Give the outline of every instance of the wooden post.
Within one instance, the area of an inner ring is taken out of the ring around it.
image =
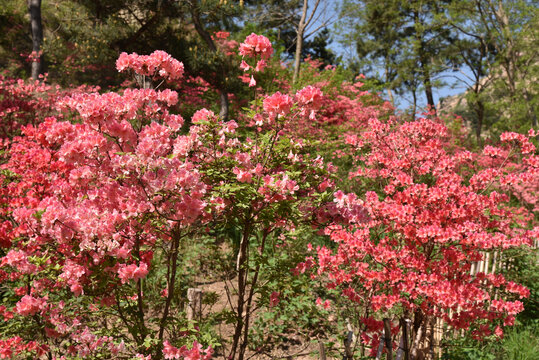
[[[321,339],[319,338],[318,337],[319,353],[320,353],[319,358],[321,360],[326,360],[326,356],[325,349],[324,345]]]
[[[377,351],[376,360],[381,360],[382,355],[385,342],[383,336],[380,340],[378,349]]]
[[[188,301],[187,314],[187,320],[189,321],[200,320],[202,313],[202,290],[197,288],[189,288],[187,294]]]
[[[444,322],[442,318],[437,316],[435,324],[435,341],[434,345],[435,349],[435,352],[438,358],[441,358],[442,352],[442,341],[444,333]]]
[[[344,340],[345,355],[344,359],[347,360],[353,360],[353,352],[352,348],[353,338],[353,331],[351,331],[349,330],[345,339]]]
[[[493,263],[491,271],[492,275],[493,274],[496,272],[497,268],[498,252],[495,250],[493,254]]]

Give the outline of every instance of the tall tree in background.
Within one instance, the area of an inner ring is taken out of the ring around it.
[[[411,92],[414,97],[417,90],[416,81],[411,81],[410,77],[420,80],[427,103],[434,110],[434,89],[437,85],[437,78],[439,74],[452,66],[450,60],[455,36],[446,22],[440,21],[440,16],[445,12],[450,0],[432,1],[413,0],[409,1],[393,0],[376,1],[372,0],[344,0],[341,12],[341,26],[345,42],[356,43],[359,56],[365,60],[359,63],[375,74],[381,84],[385,84],[389,90],[388,94],[391,100],[393,90]],[[378,75],[381,70],[382,76]],[[352,28],[351,33],[348,29]]]
[[[492,77],[489,73],[489,66],[494,60],[495,52],[490,42],[489,35],[479,19],[481,18],[481,9],[479,1],[468,1],[455,1],[449,9],[448,15],[448,22],[459,32],[459,38],[455,43],[458,54],[459,61],[454,64],[454,68],[460,72],[459,81],[466,84],[467,89],[466,98],[473,115],[469,115],[473,120],[473,125],[475,132],[476,140],[480,143],[482,130],[485,125],[487,109],[487,103],[486,92],[492,81]]]
[[[43,72],[43,65],[44,57],[42,51],[43,35],[43,31],[41,15],[41,0],[28,0],[28,5],[30,17],[31,30],[32,38],[32,50],[31,77],[36,81]]]
[[[250,0],[245,5],[245,18],[247,22],[263,29],[273,29],[276,33],[276,41],[284,46],[284,50],[285,56],[293,58],[296,38],[296,25],[299,21],[302,3],[298,0]]]
[[[402,81],[398,80],[399,50],[403,48],[399,43],[401,39],[400,33],[403,25],[403,20],[399,15],[396,2],[377,2],[371,1],[362,3],[355,1],[344,1],[341,13],[340,27],[347,42],[353,46],[357,52],[359,63],[356,65],[358,72],[364,72],[375,76],[378,85],[386,89],[391,102],[394,102],[393,92],[402,86]],[[384,74],[379,74],[380,70]]]
[[[204,41],[211,52],[216,53],[218,50],[210,34],[206,30],[201,18],[201,6],[198,0],[188,0],[189,7],[189,11],[191,15],[193,23],[197,32]],[[216,87],[220,97],[220,116],[225,122],[228,118],[229,110],[229,102],[226,87],[226,73],[224,64],[218,65],[219,72],[215,78],[209,82]]]
[[[330,32],[328,28],[324,28],[311,40],[304,41],[303,57],[309,56],[314,59],[322,60],[324,65],[337,65],[341,60],[332,50],[328,48],[332,41],[330,38]]]
[[[448,13],[448,21],[459,33],[458,47],[461,63],[464,67],[459,80],[466,83],[468,106],[474,115],[476,139],[480,141],[483,128],[494,131],[515,130],[525,131],[531,126],[537,128],[537,106],[539,91],[536,82],[539,72],[539,30],[539,13],[536,1],[510,0],[464,0],[454,1]],[[496,114],[491,120],[486,117],[488,109]]]
[[[495,62],[490,70],[495,78],[495,86],[499,93],[509,95],[504,97],[504,108],[508,109],[511,116],[532,125],[536,129],[538,125],[537,115],[537,106],[539,94],[537,83],[537,76],[539,76],[539,10],[537,1],[513,0],[475,0],[476,6],[481,14],[480,20],[496,53]]]
[[[308,15],[308,10],[309,0],[303,0],[303,5],[300,20],[297,26],[296,31],[296,49],[294,62],[293,83],[296,83],[300,70],[300,65],[304,39],[307,27],[311,24],[319,6],[321,0],[314,0],[314,4],[309,16]]]
[[[320,55],[328,57],[324,60],[332,59],[327,48],[322,50],[320,47],[325,40],[324,47],[328,45],[329,33],[327,26],[332,22],[333,14],[331,6],[335,6],[335,2],[324,0],[265,0],[261,1],[251,1],[247,2],[247,17],[250,22],[264,29],[271,28],[277,31],[277,41],[282,43],[285,47],[284,52],[288,57],[294,59],[293,76],[293,83],[298,79],[301,61],[307,54],[316,55],[316,51],[319,51]],[[317,40],[309,41],[307,39],[322,29],[326,29],[325,38],[318,38]],[[311,49],[311,46],[317,46],[319,50]]]

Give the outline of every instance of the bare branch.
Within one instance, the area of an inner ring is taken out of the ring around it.
[[[309,18],[305,23],[305,27],[307,27],[310,23],[312,21],[313,17],[315,14],[319,5],[320,1],[321,0],[316,0],[314,7]],[[308,2],[307,0],[304,2]]]

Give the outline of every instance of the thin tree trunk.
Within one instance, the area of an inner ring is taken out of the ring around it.
[[[229,114],[229,105],[228,94],[224,83],[226,76],[224,66],[219,66],[220,75],[220,79],[215,79],[215,81],[207,81],[211,84],[215,86],[219,94],[220,100],[220,116],[223,121],[227,121]],[[192,17],[193,23],[197,32],[205,42],[208,46],[209,50],[213,52],[217,52],[217,48],[209,33],[205,29],[200,19],[200,15],[198,7],[198,1],[190,1],[190,10]]]
[[[293,79],[293,84],[296,83],[299,76],[300,70],[301,55],[303,46],[305,28],[306,24],[305,23],[307,14],[308,6],[308,0],[303,0],[303,6],[302,15],[296,31],[297,33],[296,47],[295,56],[294,68]]]
[[[424,335],[424,323],[425,319],[421,311],[416,309],[414,312],[414,325],[413,323],[414,337],[410,351],[410,356],[412,360],[416,360],[421,341]]]
[[[245,305],[245,316],[243,334],[243,339],[240,345],[240,349],[238,359],[244,359],[248,344],[248,338],[250,323],[250,318],[252,311],[252,304],[254,296],[256,290],[256,286],[259,278],[261,265],[258,263],[254,271],[253,278],[251,282],[248,296]],[[267,228],[266,228],[263,235],[262,242],[260,246],[259,251],[260,256],[262,256],[264,252],[266,243],[267,237],[271,231]]]
[[[388,56],[386,56],[385,61],[386,64],[385,69],[385,78],[386,84],[389,84],[389,68],[388,70],[389,64],[388,66],[389,62]],[[388,85],[387,91],[389,99],[392,105],[394,106],[394,99],[392,91],[392,90]]]
[[[324,345],[323,341],[319,338],[318,340],[319,350],[319,359],[322,360],[326,360],[326,354]]]
[[[484,104],[481,100],[477,100],[476,103],[477,127],[476,125],[476,138],[478,143],[480,143],[481,139],[482,125],[483,127],[485,109]]]
[[[228,359],[236,359],[236,353],[238,352],[238,348],[240,344],[241,336],[244,329],[244,324],[243,311],[244,313],[247,279],[247,270],[246,268],[248,256],[248,250],[250,231],[250,225],[248,222],[245,226],[241,242],[237,260],[238,282],[238,295],[236,311],[236,323],[233,338],[233,343],[229,354]],[[240,350],[239,359],[243,357]]]
[[[429,107],[429,111],[433,110],[436,112],[433,95],[433,91],[431,81],[430,71],[428,66],[429,62],[426,54],[424,48],[424,39],[422,33],[419,33],[416,26],[415,34],[416,40],[419,44],[418,54],[419,58],[420,65],[423,75],[423,84],[425,88],[425,94],[427,99],[427,103]],[[414,21],[415,25],[422,25],[417,11],[414,11]]]
[[[429,107],[429,111],[432,110],[436,113],[436,109],[433,96],[433,91],[431,83],[430,73],[426,64],[422,61],[421,64],[423,71],[424,75],[424,79],[425,93],[427,99],[427,103]]]
[[[413,100],[413,106],[412,110],[411,119],[413,121],[415,120],[417,108],[417,97],[416,88],[413,88],[412,92]]]
[[[37,80],[42,73],[43,75],[43,65],[44,57],[42,52],[43,32],[42,22],[41,15],[41,0],[28,0],[28,6],[30,17],[31,28],[32,38],[32,46],[33,58],[31,66],[31,75],[34,80]]]
[[[167,286],[168,294],[163,312],[160,323],[158,335],[158,339],[162,342],[167,321],[174,293],[176,277],[179,249],[181,237],[179,233],[174,233],[171,250],[168,256],[167,267]],[[161,359],[162,354],[161,350],[156,353],[157,359]]]

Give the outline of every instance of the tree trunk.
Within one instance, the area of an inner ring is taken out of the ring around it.
[[[389,100],[394,107],[394,98],[393,96],[391,87],[389,85],[385,85],[389,87],[387,87],[387,91],[389,99]],[[386,84],[389,84],[389,72],[388,65],[387,65],[389,61],[386,56],[385,78]]]
[[[528,114],[532,122],[532,128],[537,130],[538,126],[538,120],[536,115],[532,104],[531,103],[531,98],[527,89],[525,89],[523,94],[526,102]]]
[[[244,311],[246,304],[246,290],[248,273],[247,272],[247,266],[250,230],[250,224],[246,223],[244,229],[237,259],[236,269],[238,272],[238,296],[236,310],[236,323],[233,338],[233,343],[229,354],[228,359],[236,359],[237,354],[239,360],[243,360],[243,354],[240,347],[240,343],[243,330],[244,332]]]
[[[41,0],[28,0],[28,6],[30,17],[31,28],[32,38],[32,52],[33,58],[31,66],[31,77],[35,80],[39,79],[39,75],[43,74],[43,64],[44,58],[41,47],[43,40],[43,32],[41,14]]]
[[[413,102],[413,106],[411,116],[411,121],[414,121],[416,117],[417,107],[417,91],[415,87],[412,90]]]
[[[415,29],[416,33],[415,34],[416,40],[419,44],[418,55],[419,60],[421,69],[423,74],[423,84],[425,88],[425,93],[427,100],[427,104],[429,108],[429,111],[433,110],[436,112],[433,95],[430,72],[429,67],[429,63],[428,54],[425,53],[424,44],[424,39],[423,34],[419,32],[417,26]],[[420,20],[418,11],[414,11],[414,21],[415,25],[423,25]]]
[[[220,79],[216,79],[213,81],[210,79],[204,79],[209,83],[215,87],[219,94],[220,98],[220,116],[223,121],[227,121],[229,114],[229,105],[228,94],[224,83],[226,76],[225,68],[221,65],[219,68],[220,72]],[[208,46],[211,52],[217,52],[217,48],[209,33],[205,29],[200,19],[200,15],[198,7],[198,1],[190,1],[190,11],[195,29]]]
[[[203,293],[201,289],[197,288],[189,288],[187,294],[188,301],[187,310],[187,321],[200,321],[202,314],[202,297]]]
[[[414,312],[413,329],[413,338],[411,346],[409,350],[411,359],[416,360],[418,355],[418,351],[420,347],[420,344],[424,336],[424,318],[423,314],[420,310],[416,309]]]
[[[387,355],[386,359],[389,360],[393,360],[393,348],[391,330],[391,325],[390,320],[389,318],[385,318],[383,319],[384,327],[384,338],[385,344],[387,351]]]
[[[303,0],[303,6],[302,15],[296,31],[297,33],[296,47],[294,67],[293,80],[293,84],[295,84],[299,76],[300,70],[301,55],[303,46],[305,28],[306,24],[305,22],[306,20],[308,5],[308,0]]]
[[[424,56],[421,61],[421,65],[423,72],[424,76],[423,83],[425,87],[425,94],[427,99],[427,103],[429,107],[429,111],[434,110],[435,114],[436,113],[436,109],[433,96],[433,91],[431,82],[430,73],[427,64],[425,63]]]
[[[482,128],[484,120],[484,115],[485,111],[484,104],[481,100],[477,100],[476,103],[477,126],[476,127],[476,138],[478,143],[480,145]]]
[[[164,333],[168,319],[168,317],[171,306],[175,288],[180,243],[181,237],[179,232],[174,232],[171,249],[168,255],[167,264],[167,286],[168,294],[166,300],[165,306],[161,317],[158,334],[158,338],[161,344],[156,353],[156,359],[162,359],[162,342],[164,337]]]
[[[296,49],[294,67],[293,80],[293,84],[295,84],[296,83],[299,76],[300,70],[301,56],[303,44],[303,40],[304,30],[298,28],[297,34]]]

